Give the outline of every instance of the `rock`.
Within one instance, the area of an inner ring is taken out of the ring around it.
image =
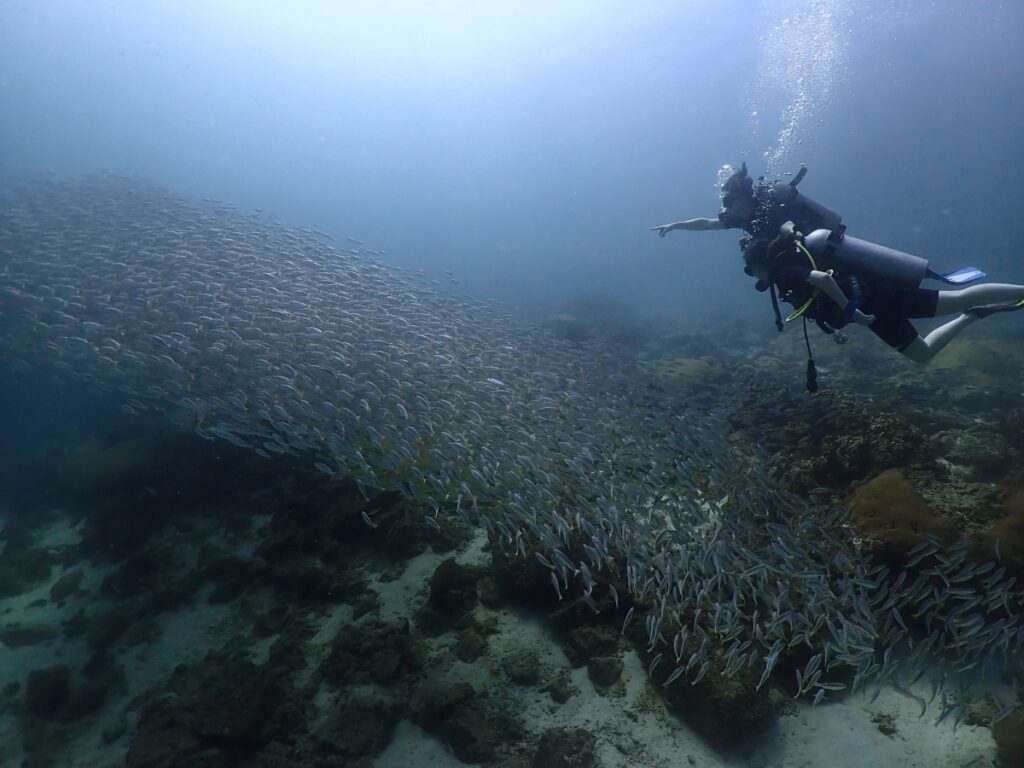
[[[599,692],[604,692],[620,679],[623,669],[623,663],[621,659],[615,656],[599,656],[590,660],[587,667],[588,676]]]
[[[492,759],[498,746],[504,739],[486,713],[477,708],[460,707],[445,724],[440,733],[444,739],[451,747],[459,760],[468,763],[483,763]]]
[[[543,733],[533,759],[533,768],[591,768],[596,765],[596,740],[593,734],[583,728],[552,728]]]
[[[1002,720],[993,727],[992,734],[996,744],[997,752],[1002,768],[1024,768],[1024,715],[1015,712]]]
[[[77,592],[83,578],[83,571],[76,569],[64,574],[51,588],[49,593],[51,600],[58,603],[62,603]]]
[[[347,625],[341,628],[335,638],[331,652],[321,667],[324,676],[331,684],[340,687],[351,682],[358,683],[374,682],[383,685],[391,685],[400,681],[403,676],[418,672],[422,668],[421,653],[406,623],[383,623],[376,620],[357,625]]]
[[[59,718],[68,702],[71,690],[71,678],[69,668],[65,665],[58,665],[52,667],[31,671],[28,676],[26,688],[26,703],[29,711],[35,716],[50,720],[55,720]]]
[[[377,695],[357,693],[342,700],[341,706],[328,719],[327,723],[317,730],[318,751],[333,752],[349,757],[378,754],[387,744],[400,716],[399,709],[395,704]]]
[[[439,736],[451,747],[460,761],[471,763],[486,762],[494,756],[497,747],[503,740],[507,740],[516,729],[498,713],[493,712],[468,683],[446,684],[428,680],[417,691],[412,704],[412,719],[427,731]]]
[[[476,584],[477,576],[474,571],[459,564],[450,558],[445,560],[436,568],[429,581],[430,592],[429,603],[433,609],[447,613],[461,613],[473,607],[477,601]]]
[[[471,619],[470,612],[477,602],[476,580],[477,576],[475,571],[459,564],[453,559],[449,558],[442,562],[435,570],[430,579],[430,596],[427,603],[417,614],[417,623],[421,630],[429,636],[436,636],[453,629],[460,629],[469,625]]]
[[[488,576],[481,579],[478,583],[478,593],[480,602],[485,606],[492,609],[497,609],[501,604],[501,595],[499,587],[497,583],[493,577]]]
[[[747,739],[767,730],[775,722],[775,710],[772,704],[768,686],[757,690],[758,676],[746,668],[733,676],[723,675],[724,660],[720,656],[696,686],[681,679],[662,689],[667,705],[717,749],[727,752],[741,746]],[[672,673],[672,665],[662,663],[655,672],[655,682],[661,683]],[[711,654],[719,653],[713,646]]]
[[[569,631],[565,644],[565,651],[571,662],[575,665],[581,665],[596,656],[611,656],[618,650],[619,635],[614,629],[604,626],[582,626]]]
[[[102,678],[98,679],[86,678],[74,688],[64,719],[68,721],[72,721],[91,714],[101,708],[109,693],[111,686],[107,680]]]
[[[558,672],[541,690],[547,691],[555,703],[563,704],[569,700],[578,690],[572,685],[570,677],[567,671],[563,669]]]
[[[20,625],[12,625],[0,630],[0,642],[11,648],[41,644],[53,640],[58,636],[58,632],[51,626],[44,624],[22,624]]]
[[[9,545],[4,550],[3,556],[0,560],[0,598],[15,596],[31,589],[38,584],[48,579],[53,565],[56,559],[56,555],[29,547],[14,549]]]
[[[502,665],[509,678],[514,682],[520,685],[534,685],[538,682],[540,675],[540,664],[538,656],[534,650],[527,648],[522,648],[508,654],[503,660]]]
[[[591,628],[596,617],[594,610],[588,602],[581,597],[571,598],[567,595],[563,601],[556,610],[550,612],[549,621],[556,630],[563,635],[567,635],[578,629],[586,627]],[[610,600],[594,600],[601,607],[601,602],[606,602],[607,608],[611,608]],[[548,591],[554,594],[549,575],[547,586]],[[570,592],[575,591],[576,587],[570,581]],[[608,628],[602,627],[600,631]]]
[[[162,695],[150,694],[128,749],[126,762],[129,768],[153,768],[157,766],[209,766],[250,764],[251,755],[274,741],[295,739],[302,734],[304,724],[291,701],[284,677],[276,673],[269,663],[259,666],[222,652],[209,654],[202,660],[175,668]]]
[[[856,490],[851,497],[849,504],[850,517],[859,534],[874,540],[880,549],[892,554],[902,554],[921,541],[930,532],[946,540],[951,539],[956,533],[954,526],[946,519],[934,514],[925,501],[906,478],[902,471],[893,469],[883,472]]]
[[[246,661],[231,661],[224,664],[213,662],[204,663],[200,672],[202,681],[198,688],[191,723],[194,732],[210,742],[235,748],[254,748],[267,741],[266,728],[281,704],[284,696],[282,687],[277,679],[266,670]]]
[[[469,663],[474,661],[480,657],[487,649],[487,641],[475,627],[470,627],[459,633],[456,644],[454,648],[454,654],[460,660]]]

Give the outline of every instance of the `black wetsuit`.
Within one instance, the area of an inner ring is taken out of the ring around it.
[[[867,327],[890,346],[901,351],[917,338],[918,332],[909,319],[935,317],[939,290],[892,285],[878,280],[855,276],[849,273],[836,272],[833,277],[847,298],[856,302],[863,313],[875,316],[875,320]],[[851,318],[844,317],[844,309],[822,292],[815,293],[815,289],[808,282],[811,266],[799,252],[790,252],[778,259],[772,274],[780,299],[798,308],[814,297],[803,314],[827,332],[843,327]]]
[[[938,290],[895,285],[865,276],[859,276],[837,270],[833,276],[843,293],[858,304],[860,311],[876,317],[869,328],[887,344],[902,352],[919,334],[909,319],[935,317],[938,298]],[[801,194],[790,183],[759,181],[754,188],[755,210],[752,221],[742,222],[731,220],[726,211],[718,215],[725,225],[744,228],[752,237],[740,241],[746,257],[750,249],[762,248],[777,236],[785,222],[793,221],[795,231],[805,234],[821,229],[836,230],[842,225],[838,214]],[[844,317],[844,310],[823,293],[817,293],[807,281],[812,267],[800,251],[788,251],[776,260],[771,269],[772,280],[778,289],[779,298],[798,308],[814,297],[803,314],[828,333],[843,327],[850,318]]]

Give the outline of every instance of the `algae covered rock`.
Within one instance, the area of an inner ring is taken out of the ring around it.
[[[501,713],[493,709],[486,698],[478,694],[470,684],[463,682],[447,683],[436,680],[428,680],[422,684],[413,697],[411,708],[412,720],[425,730],[438,736],[450,746],[459,760],[466,763],[483,763],[492,759],[501,743],[509,738],[510,734],[518,731],[518,727]]]
[[[1001,765],[1005,768],[1024,768],[1024,716],[1016,712],[1003,719],[994,726],[992,731]]]
[[[407,674],[418,672],[422,665],[420,649],[411,635],[407,624],[370,621],[363,624],[342,627],[333,643],[331,652],[321,668],[326,680],[336,686],[346,685],[350,682],[361,683],[373,682],[382,685],[392,685],[397,683]]]
[[[590,659],[587,666],[588,676],[599,692],[605,691],[613,685],[620,679],[624,666],[622,660],[615,656],[600,656]]]
[[[859,534],[879,543],[880,548],[894,552],[904,552],[920,542],[929,532],[945,539],[951,538],[956,532],[951,522],[933,512],[901,470],[892,469],[883,472],[854,491],[849,503],[850,518]]]

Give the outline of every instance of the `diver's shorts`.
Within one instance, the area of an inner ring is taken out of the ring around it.
[[[861,311],[875,315],[875,321],[868,327],[880,338],[893,348],[902,351],[919,335],[916,329],[910,321],[911,318],[930,318],[935,316],[937,307],[939,291],[934,289],[910,289],[884,288],[876,292],[872,292],[871,301]]]

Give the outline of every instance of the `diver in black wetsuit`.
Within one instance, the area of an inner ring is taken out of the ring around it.
[[[851,322],[867,326],[885,342],[915,362],[927,362],[973,321],[997,312],[1024,309],[1024,286],[989,283],[952,290],[920,289],[921,280],[934,277],[956,286],[985,276],[971,267],[943,277],[931,271],[925,259],[844,235],[841,216],[796,190],[808,170],[803,166],[790,182],[758,180],[755,185],[744,164],[722,184],[722,209],[716,219],[698,218],[653,227],[660,237],[673,230],[714,230],[740,228],[747,232],[740,242],[748,275],[758,278],[757,289],[771,291],[779,331],[784,327],[775,295],[797,308],[786,321],[802,316],[812,320],[840,343],[846,339],[839,330]],[[918,334],[910,319],[960,314],[923,337]]]

